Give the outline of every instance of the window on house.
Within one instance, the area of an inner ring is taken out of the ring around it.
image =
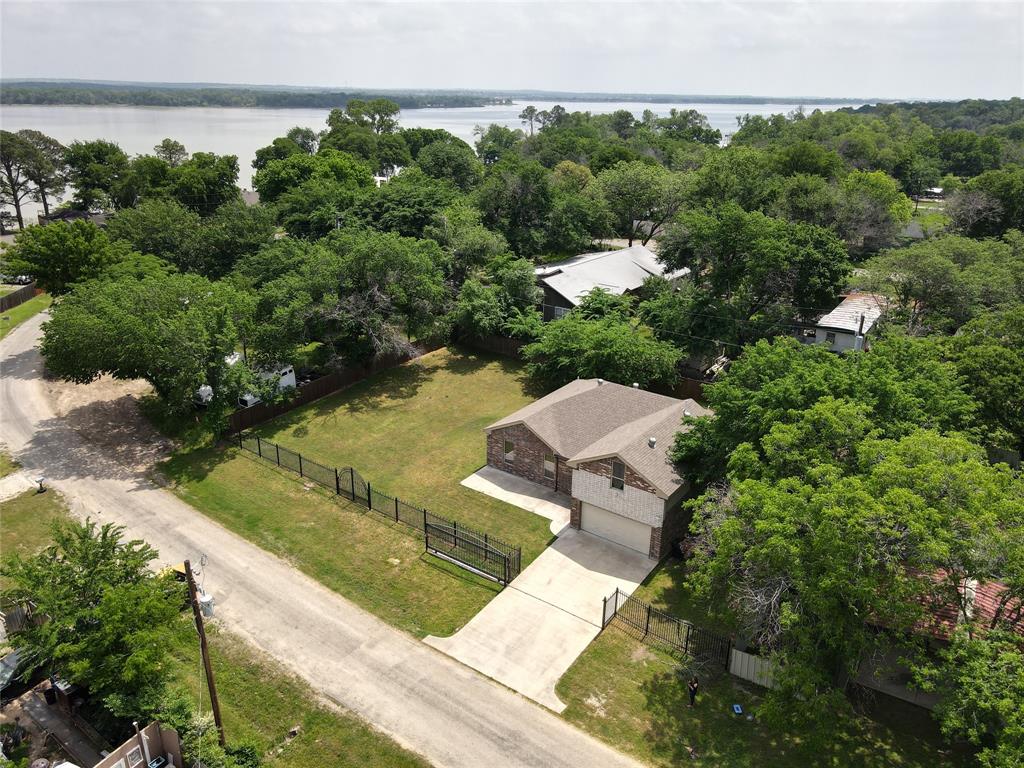
[[[612,470],[611,487],[620,490],[624,489],[625,466],[624,463],[617,461],[613,461],[612,466]]]
[[[828,332],[826,335],[826,343],[831,345],[835,343],[836,339],[836,334],[832,332]]]
[[[514,442],[510,440],[504,440],[504,461],[510,463],[514,461],[515,457],[515,449]]]
[[[548,479],[553,479],[555,476],[555,455],[549,452],[544,454],[544,477]]]

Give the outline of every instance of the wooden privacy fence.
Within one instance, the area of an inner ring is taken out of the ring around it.
[[[666,613],[641,600],[625,593],[617,588],[613,594],[604,599],[602,613],[602,629],[613,621],[617,621],[641,635],[643,640],[661,642],[692,657],[705,659],[719,664],[728,669],[732,644],[729,638],[696,626],[689,622]]]
[[[497,335],[485,335],[480,337],[470,338],[464,339],[465,343],[477,349],[509,357],[518,358],[521,350],[528,342],[523,340]]]
[[[418,350],[415,355],[379,355],[365,365],[352,367],[330,373],[297,387],[293,395],[286,401],[278,403],[260,403],[237,411],[231,414],[228,420],[228,433],[237,433],[250,428],[363,380],[376,373],[397,366],[439,347],[433,346]]]
[[[730,653],[729,672],[736,676],[767,688],[774,688],[775,682],[776,666],[770,660],[732,648]]]
[[[0,312],[5,312],[31,299],[37,294],[36,283],[34,282],[0,297]]]
[[[424,536],[426,551],[450,561],[460,566],[505,585],[519,575],[521,568],[521,549],[453,520],[444,518],[375,488],[352,467],[329,467],[257,435],[241,433],[235,437],[238,447],[278,466],[290,470],[332,492],[364,506],[385,518],[417,530]]]

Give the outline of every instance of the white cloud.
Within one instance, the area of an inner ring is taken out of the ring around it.
[[[65,77],[137,80],[273,83],[349,87],[514,88],[561,90],[918,98],[1005,97],[1024,93],[1024,2],[767,2],[320,2],[31,2],[5,0],[0,6],[0,69],[4,77]]]

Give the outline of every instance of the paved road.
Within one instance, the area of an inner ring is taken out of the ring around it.
[[[439,766],[533,766],[558,767],[639,765],[530,702],[373,617],[276,558],[217,525],[169,493],[156,488],[144,476],[109,459],[53,415],[40,384],[42,361],[34,347],[45,315],[40,315],[19,326],[0,342],[0,438],[30,473],[40,473],[69,498],[74,513],[125,525],[132,536],[145,539],[160,550],[162,561],[175,562],[207,552],[206,587],[216,596],[218,617],[228,626],[288,666],[332,700],[357,713],[402,744]]]

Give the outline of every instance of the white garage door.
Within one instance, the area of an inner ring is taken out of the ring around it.
[[[609,540],[645,554],[649,553],[651,534],[651,526],[642,523],[587,503],[582,502],[582,529],[593,534]]]

